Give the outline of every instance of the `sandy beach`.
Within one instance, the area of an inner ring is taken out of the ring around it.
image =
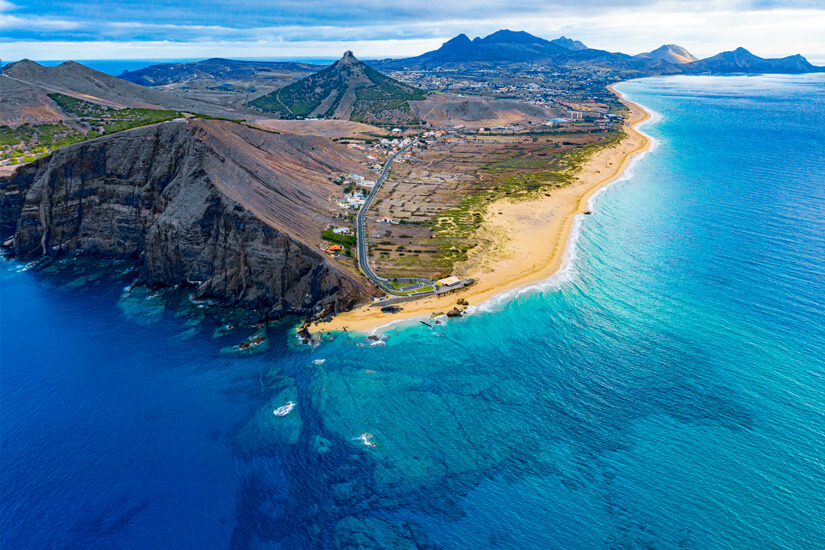
[[[477,306],[498,295],[540,282],[550,277],[561,268],[576,216],[587,211],[588,199],[602,187],[620,177],[633,157],[649,148],[650,140],[634,128],[650,116],[642,107],[626,100],[621,100],[631,111],[625,122],[626,137],[616,145],[599,150],[586,161],[571,186],[553,191],[547,196],[528,201],[515,201],[504,199],[492,204],[478,233],[480,245],[471,251],[467,262],[456,265],[455,274],[476,279],[476,284],[464,290],[440,296],[433,296],[401,304],[402,311],[395,313],[382,313],[378,307],[363,306],[337,316],[329,322],[315,324],[308,328],[312,333],[341,330],[368,332],[400,321],[429,317],[435,313],[444,313],[455,307],[457,300],[464,299],[472,306]]]

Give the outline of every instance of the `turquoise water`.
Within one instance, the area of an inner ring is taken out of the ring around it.
[[[825,547],[825,221],[825,77],[821,76],[656,78],[624,83],[618,89],[657,114],[644,129],[657,143],[621,180],[596,197],[572,250],[570,268],[554,281],[434,330],[420,325],[391,329],[383,347],[351,334],[313,348],[297,346],[286,326],[269,329],[269,350],[244,357],[219,353],[252,333],[250,328],[213,338],[216,321],[175,317],[175,308],[143,294],[119,305],[123,282],[100,279],[77,290],[73,277],[54,278],[7,261],[0,279],[2,326],[0,384],[0,547],[17,548],[550,548],[748,549]],[[296,407],[282,417],[271,413],[291,400]]]

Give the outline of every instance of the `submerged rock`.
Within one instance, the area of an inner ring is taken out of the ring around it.
[[[283,452],[285,448],[295,445],[299,440],[303,427],[303,423],[298,405],[298,398],[297,391],[289,378],[283,381],[286,387],[275,395],[272,399],[253,416],[241,430],[235,440],[236,449],[246,455],[256,454],[267,455],[275,455]]]
[[[420,526],[407,522],[394,522],[373,517],[347,517],[337,523],[334,536],[334,548],[355,548],[365,550],[391,549],[398,550],[416,550],[429,547],[425,532]]]

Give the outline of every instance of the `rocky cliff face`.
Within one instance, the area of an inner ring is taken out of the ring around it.
[[[289,202],[290,186],[280,184],[275,168],[265,175],[259,165],[254,176],[239,169],[225,149],[218,154],[214,142],[226,143],[230,134],[243,150],[249,136],[256,137],[255,150],[276,147],[282,137],[259,134],[235,124],[204,121],[191,124],[173,122],[123,133],[67,147],[35,163],[20,168],[14,175],[0,180],[0,223],[9,248],[19,257],[56,256],[65,253],[94,254],[138,259],[140,281],[153,286],[192,284],[198,297],[214,297],[245,308],[269,308],[276,312],[321,315],[346,310],[374,292],[358,276],[329,261],[300,235],[320,234],[325,218],[318,215],[297,216],[291,206],[291,218],[278,225],[255,214],[256,206],[274,201]],[[258,204],[248,208],[243,202],[243,191],[255,185]],[[307,212],[318,211],[310,193],[304,193]],[[262,186],[259,179],[268,180],[268,186]]]

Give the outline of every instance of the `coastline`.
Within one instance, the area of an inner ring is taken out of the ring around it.
[[[587,212],[590,198],[602,188],[622,176],[632,159],[649,148],[651,140],[635,128],[652,116],[641,106],[625,99],[610,84],[609,88],[630,111],[624,126],[626,135],[617,145],[597,151],[583,164],[573,184],[535,200],[525,201],[501,200],[489,205],[489,213],[477,234],[482,243],[472,250],[467,261],[457,266],[458,272],[477,281],[472,287],[446,295],[432,296],[401,304],[402,312],[384,313],[368,304],[338,315],[328,322],[315,323],[307,328],[311,333],[345,331],[368,332],[401,322],[430,317],[435,313],[445,313],[455,307],[457,300],[463,299],[476,308],[494,298],[538,283],[551,277],[563,267],[577,216]]]

